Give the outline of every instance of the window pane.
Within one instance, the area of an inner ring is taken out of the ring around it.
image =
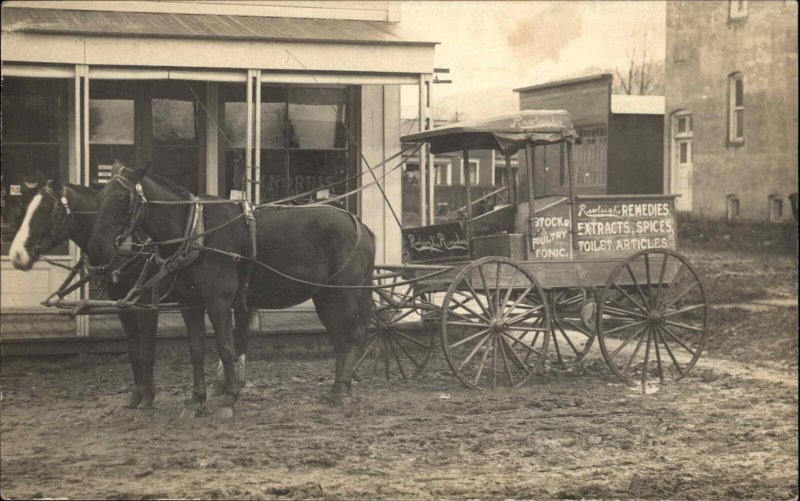
[[[90,143],[95,144],[134,144],[134,101],[125,99],[91,99],[89,105]]]
[[[226,102],[223,107],[224,121],[222,142],[224,148],[246,148],[247,105],[243,102]]]
[[[264,148],[285,148],[286,124],[286,107],[284,103],[261,103],[261,146]]]
[[[266,202],[273,201],[287,196],[286,159],[286,155],[284,150],[269,150],[263,149],[261,155],[261,201]]]
[[[682,133],[687,132],[687,122],[688,122],[687,118],[683,117],[679,118],[678,117],[677,126],[677,132]]]
[[[346,120],[346,93],[343,89],[301,88],[290,89],[290,98],[288,116],[289,148],[312,149],[342,149],[347,147],[347,137],[345,129],[341,124]]]
[[[290,164],[288,186],[290,195],[321,187],[346,178],[347,174],[347,151],[297,151],[290,153],[289,160]],[[340,183],[330,189],[330,196],[345,193],[347,188],[346,183]]]
[[[58,122],[56,118],[58,111],[58,97],[53,95],[13,93],[7,90],[7,84],[3,82],[2,117],[3,124],[13,124],[13,127],[3,126],[3,142],[9,141],[28,142],[56,142],[58,135]]]
[[[743,106],[743,79],[740,77],[735,80],[735,106]]]
[[[689,163],[688,143],[684,142],[680,142],[682,143],[679,143],[680,150],[679,161],[680,164],[685,164]]]
[[[739,139],[743,137],[743,122],[744,110],[736,110],[735,113],[735,138]]]
[[[194,104],[190,101],[163,99],[152,99],[153,133],[154,144],[194,144],[196,140],[196,128]]]

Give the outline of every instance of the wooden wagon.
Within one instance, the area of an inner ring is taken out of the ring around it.
[[[432,153],[462,152],[464,165],[469,165],[470,150],[494,150],[506,155],[506,166],[511,166],[510,156],[520,151],[526,162],[518,177],[508,170],[505,200],[483,214],[474,214],[469,169],[464,169],[467,207],[451,220],[428,226],[403,230],[405,264],[380,266],[375,281],[388,287],[374,291],[373,325],[358,364],[358,374],[377,372],[388,377],[412,378],[424,369],[437,343],[430,332],[437,331],[447,362],[462,384],[478,389],[521,385],[548,364],[562,366],[581,361],[596,340],[609,367],[623,382],[648,386],[682,378],[693,368],[702,351],[705,337],[707,307],[701,280],[686,258],[676,252],[675,195],[588,195],[575,193],[577,167],[573,161],[573,146],[579,140],[567,111],[527,111],[476,122],[455,124],[403,137],[402,142],[428,142]]]

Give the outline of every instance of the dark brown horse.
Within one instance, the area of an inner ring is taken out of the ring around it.
[[[285,208],[262,207],[253,212],[255,230],[251,230],[240,204],[213,197],[197,198],[168,180],[147,173],[146,168],[116,175],[101,192],[98,213],[88,247],[89,262],[96,267],[112,268],[118,261],[119,239],[137,226],[157,243],[160,254],[168,260],[184,247],[180,240],[205,233],[198,258],[179,265],[173,290],[175,299],[186,308],[183,313],[189,331],[194,378],[193,396],[198,403],[206,399],[202,327],[204,308],[214,328],[218,353],[224,368],[225,381],[223,406],[232,407],[240,391],[240,383],[235,376],[235,353],[244,353],[234,344],[247,335],[232,335],[231,314],[233,309],[236,330],[247,328],[247,308],[280,309],[313,299],[318,315],[328,332],[336,354],[335,375],[332,394],[336,399],[349,393],[354,363],[370,317],[370,291],[363,288],[371,283],[375,251],[374,234],[356,218],[343,210],[328,206]],[[193,212],[198,211],[202,232],[189,231]]]
[[[10,248],[9,255],[13,265],[18,269],[26,271],[44,254],[68,239],[72,240],[82,251],[86,252],[98,205],[98,193],[87,187],[71,184],[60,184],[54,181],[40,181],[41,186],[25,208],[24,217]],[[152,406],[155,390],[153,372],[155,343],[158,315],[157,311],[137,312],[119,312],[119,318],[128,341],[128,352],[134,378],[134,386],[127,405],[131,407],[148,408]],[[142,266],[132,266],[121,278],[118,283],[108,283],[108,294],[113,299],[122,299],[134,283]]]

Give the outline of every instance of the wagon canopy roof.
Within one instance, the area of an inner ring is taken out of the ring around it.
[[[573,142],[577,141],[577,134],[573,127],[569,113],[564,110],[526,110],[477,121],[462,122],[400,137],[402,142],[430,142],[432,153],[441,153],[471,149],[494,149],[510,155],[524,147],[527,141],[537,144],[548,144],[566,141]]]

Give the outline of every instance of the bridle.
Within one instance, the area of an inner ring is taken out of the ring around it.
[[[115,249],[121,247],[125,241],[132,237],[135,228],[146,209],[147,200],[143,192],[142,184],[138,182],[134,184],[120,174],[111,177],[109,183],[116,181],[129,191],[128,213],[130,217],[129,221],[124,230],[115,240]]]
[[[51,219],[55,217],[59,214],[57,222],[51,225],[47,236],[42,245],[35,246],[31,250],[31,254],[37,259],[41,259],[41,253],[49,250],[53,239],[68,223],[73,213],[70,207],[67,196],[66,187],[62,186],[62,191],[59,195],[52,189],[50,181],[38,191],[49,196],[55,201],[51,210]]]
[[[133,236],[136,227],[146,210],[147,200],[143,192],[143,188],[139,182],[134,184],[129,180],[120,174],[116,174],[109,179],[108,184],[116,181],[127,190],[129,194],[128,211],[130,218],[123,232],[115,238],[114,245],[114,256],[109,263],[99,266],[89,266],[90,271],[94,273],[103,273],[108,271],[112,266],[118,256],[124,255],[127,257],[134,253],[132,252],[133,242]],[[129,264],[131,259],[117,268],[117,272]],[[133,255],[134,260],[139,255]],[[121,252],[122,247],[126,248]]]

